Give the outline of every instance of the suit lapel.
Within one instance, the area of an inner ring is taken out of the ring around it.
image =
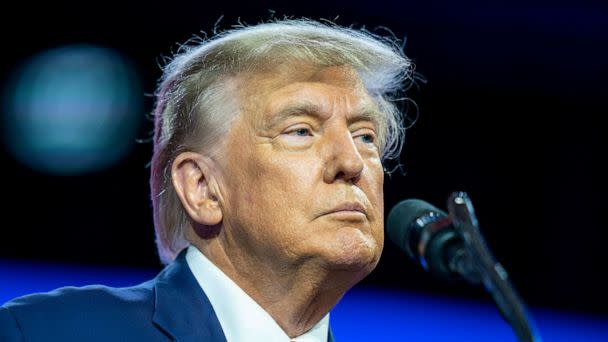
[[[176,341],[203,341],[222,342],[226,341],[223,331],[210,302],[196,281],[187,264],[185,257],[186,249],[179,254],[176,260],[166,267],[155,279],[155,304],[153,322],[162,330]]]

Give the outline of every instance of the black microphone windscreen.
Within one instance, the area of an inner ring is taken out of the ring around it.
[[[393,207],[388,215],[386,229],[389,239],[402,249],[407,250],[410,243],[408,240],[408,230],[416,220],[430,212],[435,212],[447,216],[444,212],[438,209],[429,203],[419,199],[407,199],[398,203]]]

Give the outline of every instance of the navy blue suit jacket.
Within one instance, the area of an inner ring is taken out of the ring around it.
[[[184,251],[154,279],[133,287],[123,288],[114,288],[98,285],[82,287],[66,287],[42,294],[34,294],[14,299],[0,307],[0,342],[24,341],[76,341],[80,342],[91,341],[184,341],[213,342],[226,341],[220,324],[208,299],[200,287],[187,265]],[[331,330],[327,341],[333,342]]]

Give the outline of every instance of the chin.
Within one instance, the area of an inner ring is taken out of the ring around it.
[[[340,270],[365,273],[362,275],[364,276],[371,272],[378,263],[383,246],[370,235],[363,233],[360,229],[354,228],[346,227],[339,230],[333,240],[329,245],[328,254],[326,260],[329,268],[336,270]]]

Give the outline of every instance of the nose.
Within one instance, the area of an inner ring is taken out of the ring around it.
[[[327,135],[324,150],[326,151],[325,162],[325,168],[323,178],[325,183],[332,183],[339,180],[346,182],[356,183],[360,177],[365,165],[362,157],[348,129],[344,129],[339,132],[333,132]]]

